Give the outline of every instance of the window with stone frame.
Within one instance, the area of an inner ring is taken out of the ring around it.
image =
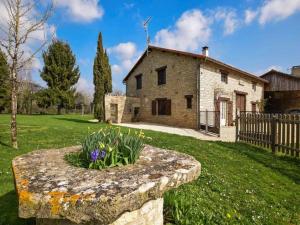
[[[136,88],[137,90],[142,89],[142,74],[140,74],[135,77],[136,79]]]
[[[171,115],[171,100],[169,99],[164,98],[160,98],[156,100],[157,102],[157,114],[160,115]]]
[[[221,82],[228,84],[228,73],[222,71],[221,74]]]
[[[166,70],[167,66],[166,66],[156,69],[157,73],[157,77],[158,85],[162,85],[166,84]]]
[[[185,96],[186,100],[186,108],[188,109],[192,109],[192,103],[193,95],[187,95]]]

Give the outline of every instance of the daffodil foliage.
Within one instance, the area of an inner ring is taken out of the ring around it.
[[[73,153],[66,156],[67,161],[74,165],[94,169],[101,169],[133,164],[137,161],[144,146],[144,141],[145,137],[142,131],[137,132],[137,131],[131,133],[130,129],[126,132],[121,132],[119,128],[114,128],[111,127],[102,129],[97,132],[90,133],[86,136],[82,142],[82,150],[78,153]]]

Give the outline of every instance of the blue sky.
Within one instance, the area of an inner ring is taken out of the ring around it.
[[[92,82],[92,71],[95,54],[98,32],[103,32],[104,46],[108,50],[113,71],[113,88],[124,90],[122,79],[145,49],[145,33],[142,26],[142,21],[148,17],[153,16],[149,28],[152,44],[194,52],[201,52],[201,47],[207,44],[210,48],[210,56],[255,74],[261,74],[271,68],[275,68],[287,72],[294,65],[300,65],[300,0],[270,0],[266,1],[250,0],[191,0],[187,1],[179,0],[128,1],[106,0],[58,0],[55,12],[48,24],[55,27],[57,38],[68,42],[77,58],[81,73],[81,78],[78,86],[78,90],[86,90],[91,93],[93,89]],[[39,75],[35,73],[34,78],[37,82],[41,82]]]

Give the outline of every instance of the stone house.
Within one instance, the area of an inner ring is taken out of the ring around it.
[[[106,118],[111,118],[111,113],[115,122],[141,121],[196,129],[203,128],[203,125],[208,124],[210,129],[234,125],[234,121],[236,112],[245,111],[259,111],[258,103],[263,99],[264,85],[267,81],[261,78],[214,59],[208,56],[208,47],[204,47],[202,54],[197,54],[169,49],[152,46],[148,48],[129,72],[123,81],[126,86],[126,96],[120,98],[112,96],[106,96],[106,104],[109,110],[106,110]],[[109,105],[118,109],[111,111]]]
[[[296,113],[300,114],[300,66],[293,66],[291,72],[291,74],[289,74],[273,70],[269,71],[260,77],[269,81],[269,83],[265,85],[265,99],[267,99],[266,106],[266,110],[271,113]]]

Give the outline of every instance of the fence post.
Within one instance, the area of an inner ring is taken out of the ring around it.
[[[238,142],[239,138],[239,117],[236,113],[236,118],[235,122],[236,128],[236,134],[235,141]]]
[[[271,121],[271,145],[272,153],[275,153],[276,149],[276,132],[277,134],[276,127],[277,119],[275,115],[273,115]]]
[[[205,126],[206,133],[208,133],[208,110],[205,111],[206,114],[205,115],[206,119]]]

